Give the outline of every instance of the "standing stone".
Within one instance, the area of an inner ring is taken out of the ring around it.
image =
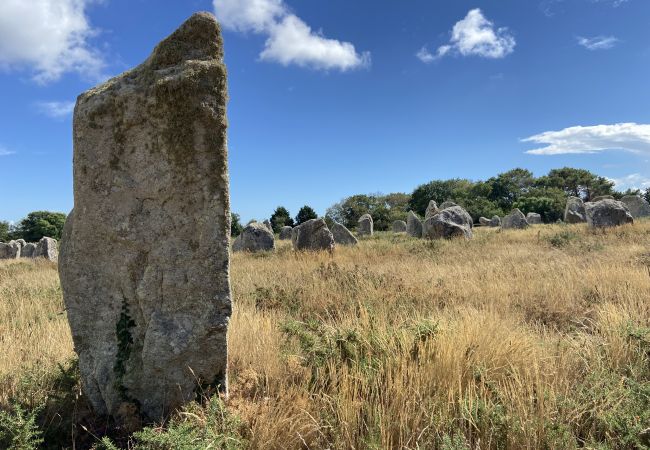
[[[449,238],[462,236],[468,239],[472,238],[472,232],[473,222],[471,217],[461,206],[453,206],[444,209],[432,217],[424,221],[423,228],[422,237],[426,239],[430,239]]]
[[[24,258],[34,258],[37,250],[37,244],[31,243],[27,243],[21,250],[21,257]]]
[[[326,222],[322,219],[311,219],[292,229],[292,243],[294,250],[301,251],[317,251],[324,250],[333,251],[335,244],[333,234],[328,228]]]
[[[279,234],[279,239],[282,240],[290,240],[292,235],[292,231],[293,227],[289,226],[283,226]]]
[[[622,225],[629,223],[633,223],[634,220],[628,209],[624,203],[619,201],[609,199],[605,199],[597,202],[587,202],[585,205],[587,219],[587,223],[593,227],[612,227]]]
[[[592,199],[591,199],[588,201],[593,203],[598,202],[602,200],[615,200],[615,198],[613,196],[609,195],[600,195],[602,196],[597,196]]]
[[[273,233],[269,230],[267,226],[262,223],[252,222],[245,227],[240,234],[234,241],[232,246],[233,252],[240,252],[244,251],[256,253],[256,252],[271,251],[275,249],[274,237]]]
[[[343,225],[337,222],[335,222],[331,229],[335,243],[339,245],[357,245],[358,241],[356,237]]]
[[[374,225],[373,224],[373,220],[370,214],[364,214],[358,221],[357,235],[362,236],[372,236],[374,231],[373,229]]]
[[[431,217],[432,217],[440,211],[437,204],[434,200],[431,200],[425,212],[425,220],[426,220]]]
[[[501,219],[498,215],[494,215],[491,220],[490,226],[493,227],[500,227],[501,225]]]
[[[409,211],[407,218],[407,234],[412,237],[421,238],[422,236],[422,223],[418,215],[413,212],[414,211]]]
[[[564,215],[564,222],[571,224],[579,223],[583,223],[587,221],[586,216],[586,212],[584,203],[581,198],[575,197],[568,197]]]
[[[401,220],[398,220],[393,222],[392,227],[392,231],[395,233],[401,233],[406,232],[407,226],[406,222]]]
[[[449,200],[444,202],[440,205],[440,210],[443,210],[451,207],[458,206],[457,204]]]
[[[11,241],[8,243],[0,243],[0,259],[15,259],[20,258],[21,253],[21,249],[19,245],[14,242],[16,241]]]
[[[535,225],[542,224],[542,218],[540,214],[532,212],[529,212],[526,216],[526,218],[527,222],[531,225]]]
[[[44,258],[50,261],[58,261],[58,253],[57,242],[55,239],[47,237],[42,237],[39,241],[35,249],[32,254],[32,257],[37,258]]]
[[[523,213],[516,207],[511,213],[503,218],[501,225],[502,229],[526,229],[529,225]]]
[[[491,222],[491,220],[486,218],[482,216],[479,219],[479,224],[482,226],[490,226]]]
[[[159,421],[209,387],[227,389],[227,328],[231,311],[229,268],[230,213],[226,137],[227,85],[220,28],[212,14],[198,12],[155,48],[151,56],[141,65],[79,96],[74,113],[74,209],[67,219],[62,240],[59,271],[84,391],[97,414],[111,414],[125,421],[138,412],[147,420]]]
[[[650,205],[643,197],[636,195],[627,195],[629,196],[624,196],[621,200],[627,207],[631,214],[635,218],[650,217]]]
[[[263,221],[263,225],[272,233],[273,233],[273,228],[271,223],[268,219]]]

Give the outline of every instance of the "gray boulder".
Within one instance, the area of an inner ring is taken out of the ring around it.
[[[337,245],[357,245],[358,241],[356,237],[343,225],[337,222],[335,222],[332,227],[331,231],[333,235],[334,240]]]
[[[631,214],[635,218],[650,217],[650,205],[643,197],[636,195],[627,195],[629,196],[624,196],[621,200],[627,207]]]
[[[416,215],[413,211],[409,211],[407,218],[407,229],[406,231],[409,236],[418,238],[422,238],[422,222],[417,214]]]
[[[433,200],[431,200],[425,212],[425,220],[433,216],[439,212],[440,210],[438,207],[437,203]]]
[[[272,233],[273,233],[273,228],[271,223],[268,219],[263,221],[263,225]]]
[[[0,243],[0,259],[15,259],[20,258],[21,254],[21,246],[14,241],[10,241],[9,243]]]
[[[472,238],[472,232],[473,222],[471,217],[461,206],[452,206],[444,209],[432,217],[424,221],[422,237],[428,239],[432,239],[449,238],[461,236],[468,239]]]
[[[197,13],[160,44],[143,64],[78,96],[74,114],[74,209],[67,219],[61,241],[59,272],[67,315],[78,360],[82,389],[97,415],[116,415],[121,422],[139,414],[147,421],[161,422],[184,404],[194,400],[204,385],[227,390],[227,330],[232,307],[229,273],[230,211],[227,146],[227,80],[219,25],[210,13]]]
[[[44,258],[50,261],[58,261],[58,249],[57,242],[54,238],[44,237],[39,240],[34,251],[33,252],[32,257],[37,258]]]
[[[490,226],[491,222],[491,220],[486,218],[482,216],[479,219],[479,224],[482,226]]]
[[[294,250],[299,251],[319,251],[324,250],[333,251],[335,244],[333,235],[323,218],[311,219],[293,228],[292,233],[292,242]]]
[[[401,220],[398,220],[393,222],[392,227],[392,231],[395,233],[401,233],[406,232],[407,228],[407,226],[406,222]]]
[[[37,244],[31,243],[26,243],[21,250],[21,257],[26,258],[34,258],[37,248]]]
[[[480,217],[479,219],[479,223],[483,226],[488,227],[497,227],[501,226],[501,221],[500,217],[495,215],[492,219],[488,219],[484,217]]]
[[[447,200],[449,201],[446,201],[441,204],[439,209],[442,210],[452,207],[458,206],[460,206],[455,203],[451,201]]]
[[[516,207],[511,213],[503,218],[501,224],[502,229],[526,229],[529,225],[523,213]]]
[[[283,226],[280,231],[279,235],[279,239],[282,240],[291,240],[292,233],[292,229],[294,229],[290,226]]]
[[[611,227],[623,225],[629,223],[633,223],[634,220],[627,207],[623,202],[609,199],[605,199],[597,202],[587,202],[585,205],[587,219],[587,223],[591,226],[600,228],[605,227]]]
[[[374,231],[373,229],[374,227],[373,220],[370,214],[363,214],[358,221],[357,232],[358,236],[372,236]]]
[[[615,200],[615,198],[613,196],[609,195],[600,195],[602,196],[597,196],[592,199],[591,199],[588,201],[594,203],[603,200]]]
[[[242,232],[234,241],[232,247],[233,252],[240,252],[244,251],[253,253],[274,250],[275,246],[273,233],[269,230],[267,226],[262,223],[256,222],[252,222],[246,226]]]
[[[570,224],[581,223],[585,223],[587,220],[586,216],[586,212],[584,203],[581,198],[575,197],[569,197],[565,208],[564,217],[564,222]]]
[[[529,212],[526,216],[526,218],[527,222],[531,225],[535,225],[542,224],[542,218],[540,214],[532,212]]]

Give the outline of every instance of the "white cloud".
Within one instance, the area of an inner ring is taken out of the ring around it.
[[[333,69],[344,71],[368,66],[370,62],[370,53],[357,53],[354,44],[324,37],[322,33],[313,31],[304,21],[292,13],[283,0],[213,0],[216,15],[225,28],[241,32],[253,32],[269,36],[260,55],[261,60],[276,62],[286,66],[292,64],[316,69],[329,70]]]
[[[426,46],[424,46],[416,53],[416,57],[421,61],[424,63],[430,63],[435,60],[435,57],[431,53]]]
[[[513,52],[516,44],[515,38],[509,32],[507,28],[495,28],[493,23],[485,18],[480,9],[474,9],[469,11],[465,18],[456,23],[452,29],[450,43],[442,46],[437,49],[436,58],[441,58],[452,52],[460,54],[464,56],[476,56],[495,59],[503,58]]]
[[[7,70],[25,68],[33,69],[35,81],[45,83],[57,80],[66,72],[75,72],[90,78],[99,78],[104,65],[101,55],[88,44],[88,39],[96,33],[90,24],[85,13],[86,6],[95,0],[2,0],[0,4],[0,69]]]
[[[578,36],[577,40],[579,44],[589,50],[603,50],[610,49],[620,42],[619,39],[613,36],[598,36],[589,38]]]
[[[620,123],[609,125],[583,126],[576,126],[557,131],[549,131],[523,139],[522,142],[532,142],[538,144],[545,144],[546,146],[536,149],[529,150],[525,153],[541,155],[596,153],[608,150],[622,150],[637,153],[650,153],[650,124]]]
[[[628,189],[637,189],[644,190],[650,187],[650,177],[645,176],[638,173],[634,173],[620,178],[607,178],[614,183],[616,189],[620,191],[624,191]]]
[[[56,100],[51,102],[38,102],[36,105],[38,109],[41,113],[53,118],[62,118],[70,115],[73,111],[75,106],[75,102],[69,101],[57,102]]]
[[[1,146],[0,147],[0,157],[3,156],[7,156],[15,153],[15,152],[7,150],[7,149]]]

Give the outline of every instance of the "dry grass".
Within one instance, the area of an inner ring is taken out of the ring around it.
[[[650,221],[597,233],[582,226],[542,226],[523,231],[477,230],[475,240],[426,242],[386,233],[361,242],[358,248],[337,248],[335,254],[294,254],[284,241],[273,255],[234,254],[232,264],[232,283],[236,306],[230,329],[231,396],[227,408],[242,419],[241,435],[249,448],[397,448],[638,448],[637,432],[650,422]],[[69,332],[63,316],[55,265],[0,262],[0,325],[2,333],[0,352],[0,404],[21,392],[21,380],[25,373],[48,370],[72,356]]]

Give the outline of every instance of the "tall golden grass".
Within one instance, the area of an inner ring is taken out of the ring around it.
[[[537,226],[523,231],[476,230],[473,241],[424,241],[386,233],[361,241],[359,247],[337,248],[333,255],[293,253],[287,242],[280,242],[275,254],[233,254],[232,279],[235,308],[229,332],[231,393],[226,406],[242,420],[242,437],[250,448],[268,449],[387,448],[401,449],[432,448],[636,448],[638,431],[650,425],[650,413],[644,415],[645,406],[650,405],[650,221],[597,232],[580,225]],[[0,404],[17,395],[24,374],[46,372],[73,356],[55,265],[39,262],[0,262]]]

